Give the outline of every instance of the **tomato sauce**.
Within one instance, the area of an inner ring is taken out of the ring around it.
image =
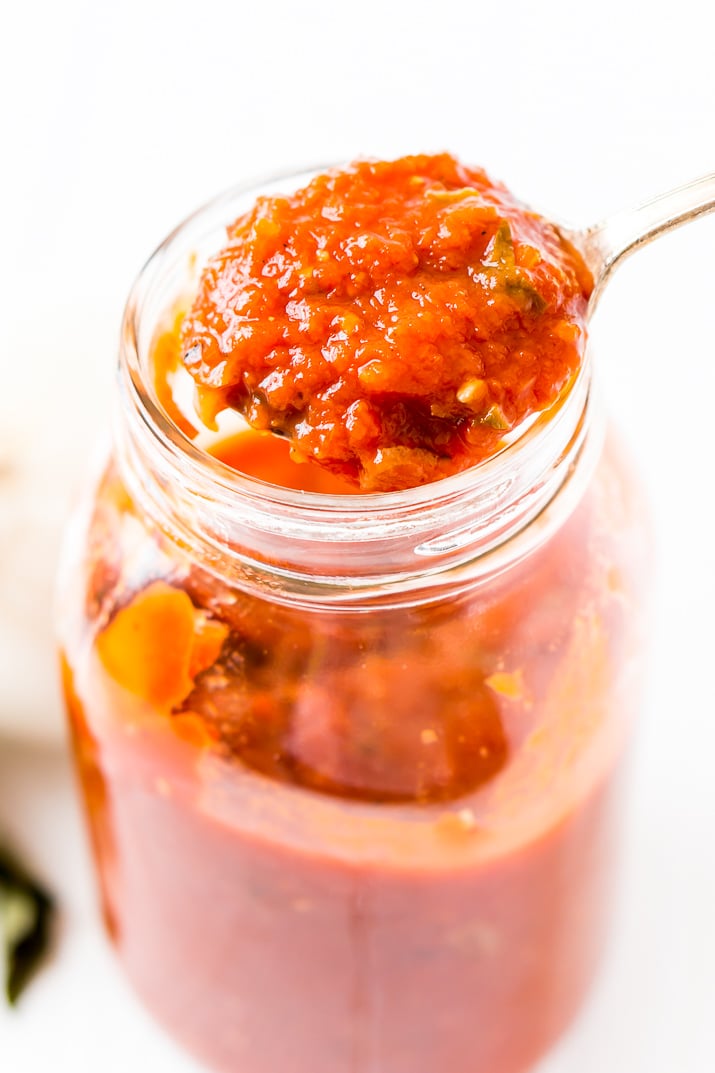
[[[508,435],[534,413],[549,408],[567,390],[582,361],[590,278],[582,259],[549,222],[530,211],[480,169],[466,167],[448,155],[407,157],[391,162],[365,161],[321,175],[292,196],[264,198],[228,228],[228,244],[207,264],[182,329],[183,361],[198,385],[201,415],[208,424],[225,408],[238,409],[253,427],[288,436],[295,452],[369,491],[387,491],[432,481],[473,465],[499,450]]]
[[[216,443],[209,448],[209,453],[238,472],[280,487],[314,493],[330,495],[353,495],[359,491],[354,484],[324,469],[310,460],[295,461],[289,441],[266,432],[241,431]]]

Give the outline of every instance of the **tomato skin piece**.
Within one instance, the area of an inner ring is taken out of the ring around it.
[[[449,155],[406,157],[392,162],[364,161],[318,176],[307,187],[288,197],[263,197],[228,228],[228,244],[205,266],[194,301],[180,328],[183,363],[198,385],[199,415],[210,426],[221,409],[235,408],[257,429],[278,432],[289,438],[296,452],[365,491],[388,491],[430,482],[472,466],[500,449],[506,435],[532,413],[551,407],[568,388],[580,366],[585,343],[585,315],[592,281],[579,255],[549,222],[530,211],[480,169],[466,167]]]
[[[177,705],[191,692],[195,677],[215,661],[229,630],[221,623],[212,621],[202,612],[198,612],[187,593],[162,581],[154,581],[133,597],[129,603],[119,609],[112,620],[98,636],[96,645],[99,658],[110,677],[128,691],[158,709],[171,709]]]

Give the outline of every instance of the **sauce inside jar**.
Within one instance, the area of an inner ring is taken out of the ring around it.
[[[297,462],[288,441],[266,432],[262,433],[247,429],[220,440],[209,448],[210,454],[240,473],[280,487],[314,493],[330,495],[353,495],[359,492],[355,485],[308,460]]]

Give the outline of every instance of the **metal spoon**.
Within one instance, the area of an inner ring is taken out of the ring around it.
[[[681,225],[715,210],[715,173],[711,173],[661,195],[632,210],[622,211],[587,229],[575,229],[559,226],[560,233],[580,251],[594,279],[594,287],[589,304],[589,315],[593,312],[606,284],[614,271],[630,254],[659,236]]]

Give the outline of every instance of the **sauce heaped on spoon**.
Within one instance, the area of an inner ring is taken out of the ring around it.
[[[195,299],[180,328],[184,364],[198,385],[199,414],[209,426],[223,409],[237,409],[254,428],[277,432],[290,439],[294,459],[310,460],[365,491],[390,491],[429,482],[470,467],[497,452],[510,432],[535,413],[549,408],[562,396],[580,367],[585,344],[585,321],[592,280],[582,258],[553,225],[525,207],[480,169],[467,167],[445,154],[406,157],[393,162],[364,161],[320,175],[292,196],[259,198],[252,209],[228,227],[228,243],[204,268]]]

